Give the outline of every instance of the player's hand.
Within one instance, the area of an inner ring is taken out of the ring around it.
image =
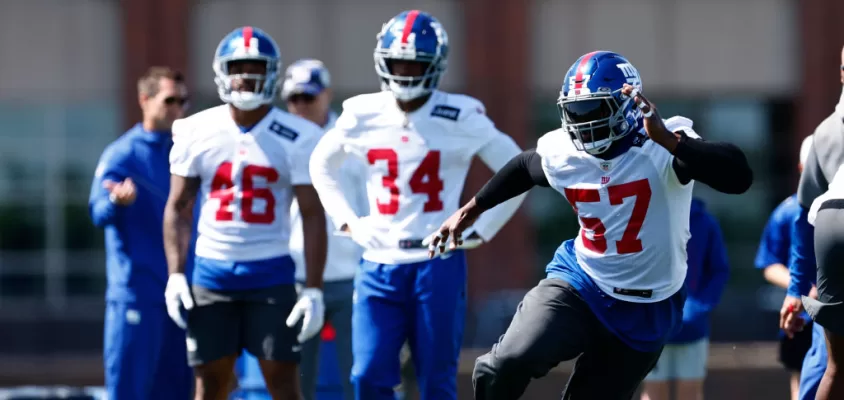
[[[109,191],[111,201],[116,204],[123,206],[131,205],[135,200],[137,195],[136,188],[131,178],[127,178],[121,182],[116,182],[109,180],[103,180],[103,188]]]
[[[169,276],[164,294],[167,311],[171,319],[182,329],[186,329],[187,325],[181,311],[183,308],[188,311],[194,307],[194,302],[192,298],[187,280],[184,274],[180,273],[174,273]]]
[[[643,122],[645,131],[650,138],[673,153],[679,138],[676,134],[667,129],[655,105],[646,98],[638,89],[633,86],[628,84],[624,84],[622,90],[622,94],[632,98],[636,104],[640,109],[644,116]]]
[[[446,252],[446,244],[447,242],[449,251],[456,249],[464,244],[463,232],[473,224],[482,213],[478,208],[473,198],[445,221],[438,230],[431,235],[428,254],[430,259],[439,254]]]
[[[818,298],[818,294],[817,287],[813,285],[808,295],[809,298],[817,300]]]
[[[461,244],[456,247],[456,249],[460,249],[467,250],[476,248],[484,244],[485,240],[475,231],[470,227],[463,233],[463,237],[461,241]],[[427,237],[423,240],[422,245],[429,247],[429,251],[433,248],[431,245],[434,239],[438,236],[439,232],[435,232]],[[451,250],[446,248],[443,250],[447,251]]]
[[[304,288],[301,292],[300,297],[286,321],[287,327],[294,327],[301,317],[303,321],[302,327],[297,338],[300,343],[303,343],[320,332],[324,323],[324,313],[325,309],[323,299],[323,293],[321,289],[317,288]]]
[[[350,234],[351,239],[366,249],[374,249],[386,247],[386,245],[380,236],[380,232],[372,227],[367,220],[368,217],[363,217],[356,220],[347,222],[341,229]]]
[[[805,323],[804,319],[800,316],[803,310],[802,299],[789,296],[785,297],[780,313],[780,327],[786,334],[789,338],[793,338],[795,333],[801,331],[804,327]]]

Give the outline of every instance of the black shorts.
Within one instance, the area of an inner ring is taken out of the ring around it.
[[[788,370],[794,372],[800,372],[802,368],[804,358],[812,343],[812,324],[810,321],[801,332],[796,332],[793,338],[789,338],[783,334],[779,344],[779,362]]]
[[[187,333],[188,361],[191,366],[202,365],[232,355],[239,355],[244,348],[258,358],[267,360],[299,362],[300,356],[300,345],[296,339],[302,322],[291,328],[286,325],[286,320],[297,301],[298,296],[294,284],[286,284],[257,289],[233,291],[217,291],[198,286],[192,288],[195,306],[187,315]]]
[[[804,297],[803,301],[806,309],[814,321],[833,333],[844,336],[844,199],[826,200],[820,207],[815,221],[814,240],[814,248],[817,266],[817,285],[818,299],[814,300]]]
[[[568,282],[558,279],[545,279],[526,294],[519,306],[508,329],[490,351],[476,361],[473,379],[475,390],[475,399],[515,399],[521,396],[530,381],[544,376],[561,362],[577,358],[573,372],[563,393],[563,399],[600,399],[605,400],[630,399],[646,376],[656,364],[663,350],[640,352],[628,346],[606,328],[593,313],[589,305]]]

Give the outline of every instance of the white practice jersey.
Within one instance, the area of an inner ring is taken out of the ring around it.
[[[808,214],[808,222],[814,226],[816,218],[822,204],[828,200],[839,199],[844,199],[844,166],[843,164],[836,172],[831,182],[829,183],[827,191],[813,201]]]
[[[427,259],[427,249],[400,249],[400,240],[421,240],[431,234],[458,208],[466,177],[473,157],[477,155],[495,172],[521,151],[512,139],[498,130],[486,115],[483,105],[477,100],[467,96],[435,91],[423,107],[409,114],[402,112],[389,91],[352,97],[344,102],[343,111],[334,128],[322,138],[311,159],[312,180],[327,213],[338,227],[361,216],[350,207],[339,184],[340,176],[338,172],[347,156],[355,157],[367,165],[366,192],[368,196],[370,215],[365,222],[384,234],[380,237],[389,246],[379,249],[365,249],[363,258],[374,262],[394,264],[415,262]],[[485,240],[489,241],[517,209],[524,196],[519,196],[483,214],[474,225],[475,231]]]
[[[174,144],[170,155],[171,173],[175,175],[201,178],[201,192],[198,198],[202,203],[199,219],[196,255],[210,259],[230,261],[246,261],[268,259],[288,254],[288,242],[290,234],[289,212],[293,195],[293,185],[310,185],[308,166],[309,157],[322,132],[316,124],[274,108],[249,133],[243,133],[231,118],[228,105],[220,105],[173,123]]]
[[[326,231],[328,235],[328,247],[323,278],[327,282],[353,279],[362,255],[363,249],[349,237],[336,234],[337,228],[330,217],[326,217]],[[343,164],[340,169],[341,178],[339,183],[345,196],[354,210],[360,215],[368,215],[368,204],[365,191],[365,165],[359,160],[349,157]],[[296,280],[303,283],[306,278],[306,267],[304,249],[303,220],[297,202],[294,198],[291,208],[291,223],[290,252],[296,264]],[[330,120],[323,129],[330,130],[336,122],[336,115],[332,113]]]
[[[541,156],[543,169],[552,187],[564,195],[579,217],[580,231],[575,241],[575,250],[578,263],[603,291],[616,298],[632,302],[657,302],[669,297],[683,286],[687,269],[686,243],[690,236],[689,221],[693,182],[683,185],[672,167],[674,156],[664,148],[642,134],[630,150],[611,160],[603,160],[576,149],[568,133],[561,129],[548,133],[538,140],[537,153]],[[675,132],[682,130],[691,138],[699,138],[692,128],[692,121],[682,117],[674,117],[665,121],[666,127]],[[647,299],[622,294],[619,289],[636,290],[653,290],[653,296]]]

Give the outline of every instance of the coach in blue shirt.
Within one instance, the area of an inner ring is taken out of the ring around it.
[[[669,381],[675,381],[676,399],[703,399],[703,381],[706,375],[710,327],[709,317],[711,312],[718,304],[729,276],[729,266],[724,242],[718,222],[706,209],[702,201],[696,198],[692,200],[690,215],[690,225],[691,237],[687,244],[687,275],[685,281],[687,296],[684,306],[682,325],[677,333],[668,341],[657,364],[646,378],[642,399],[664,399],[671,398]]]
[[[169,192],[169,153],[172,146],[171,128],[173,121],[184,116],[187,99],[187,90],[181,74],[164,67],[152,67],[138,82],[139,101],[144,119],[106,147],[98,163],[89,198],[89,213],[95,225],[105,229],[107,283],[104,340],[104,358],[105,380],[108,398],[121,400],[176,399],[183,400],[191,398],[193,375],[187,364],[185,333],[170,320],[165,307],[164,294],[167,277],[167,267],[163,246],[162,228],[164,208]]]

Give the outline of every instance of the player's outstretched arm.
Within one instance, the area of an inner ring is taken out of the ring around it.
[[[644,114],[644,127],[647,134],[651,139],[669,151],[674,157],[672,166],[680,182],[685,184],[693,180],[699,181],[723,193],[732,194],[742,194],[751,186],[753,178],[752,171],[743,152],[736,146],[730,143],[722,142],[708,142],[699,138],[693,139],[683,131],[673,132],[667,129],[656,107],[640,92],[632,86],[625,84],[622,93],[633,98]]]
[[[681,130],[678,134],[679,138],[674,153],[674,158],[672,166],[680,182],[685,183],[695,180],[703,183],[722,193],[731,194],[741,194],[748,190],[752,184],[753,178],[753,173],[742,150],[733,144],[724,142],[708,142],[701,139],[692,139]]]
[[[309,185],[295,185],[294,192],[299,205],[303,223],[304,253],[306,269],[306,287],[323,288],[323,274],[326,260],[327,248],[327,238],[325,214],[318,195],[313,186]]]
[[[192,233],[193,210],[200,182],[199,178],[171,175],[171,190],[164,210],[163,228],[164,246],[169,274],[179,273],[183,275]]]
[[[444,252],[448,237],[452,238],[449,248],[453,250],[462,244],[462,232],[474,223],[483,212],[526,192],[535,186],[549,187],[550,185],[542,169],[541,158],[533,148],[521,153],[509,161],[492,177],[470,201],[445,221],[434,235],[429,246],[429,257],[434,257],[438,251]]]

